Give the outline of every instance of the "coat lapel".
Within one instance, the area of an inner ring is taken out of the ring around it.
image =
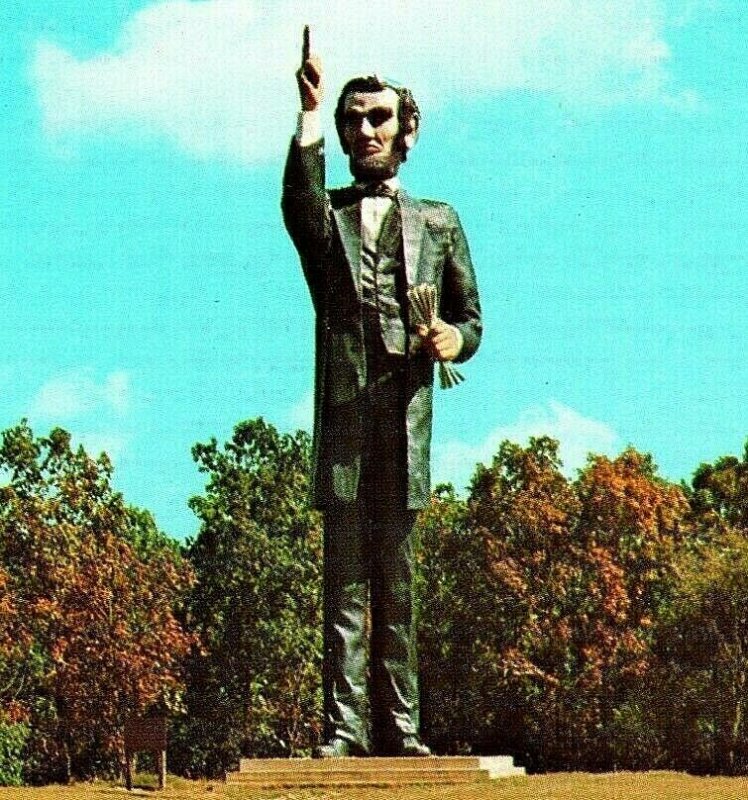
[[[401,190],[399,194],[399,201],[401,212],[405,270],[408,287],[418,283],[418,268],[425,225],[425,219],[417,203],[408,194]],[[361,287],[360,263],[361,253],[361,244],[359,206],[356,202],[333,210],[340,237],[357,292],[360,297]]]
[[[425,220],[417,204],[411,197],[401,190],[399,196],[402,220],[403,241],[405,268],[407,283],[409,287],[417,284],[419,260],[425,224]]]
[[[361,277],[360,273],[361,243],[359,211],[358,202],[333,210],[339,234],[357,293],[361,297]]]

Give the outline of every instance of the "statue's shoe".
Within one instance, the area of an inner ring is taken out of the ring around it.
[[[406,736],[399,742],[394,751],[394,755],[404,757],[426,757],[431,755],[431,751],[429,747],[422,742],[417,736]]]
[[[366,750],[360,745],[356,743],[340,737],[335,737],[327,742],[320,745],[313,750],[313,758],[324,759],[343,758],[355,756],[356,757],[362,757],[368,754]]]

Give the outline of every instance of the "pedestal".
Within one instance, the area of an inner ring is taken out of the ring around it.
[[[268,788],[424,785],[441,785],[479,783],[499,778],[526,774],[524,768],[514,766],[513,760],[510,756],[466,757],[433,756],[424,758],[386,757],[323,759],[242,759],[238,771],[227,774],[226,783]]]

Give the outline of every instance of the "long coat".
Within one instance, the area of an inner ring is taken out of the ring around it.
[[[313,502],[317,508],[356,501],[361,469],[361,422],[362,397],[366,384],[366,364],[361,306],[360,245],[360,215],[358,201],[348,188],[325,191],[324,142],[302,147],[292,140],[284,175],[282,206],[284,222],[297,249],[315,310],[315,408],[313,442]],[[477,287],[467,242],[456,212],[448,204],[427,200],[417,200],[400,191],[398,199],[402,222],[404,267],[407,287],[429,282],[437,287],[440,317],[460,330],[464,341],[457,362],[472,357],[480,342],[482,327]],[[407,506],[414,510],[427,504],[430,492],[430,454],[434,363],[418,344],[418,337],[411,331],[406,373]]]

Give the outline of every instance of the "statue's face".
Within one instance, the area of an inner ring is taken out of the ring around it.
[[[398,112],[399,99],[397,93],[389,88],[374,92],[352,92],[346,97],[344,109],[343,132],[348,151],[351,172],[358,180],[386,179],[396,174],[402,159],[397,140],[399,131]]]

